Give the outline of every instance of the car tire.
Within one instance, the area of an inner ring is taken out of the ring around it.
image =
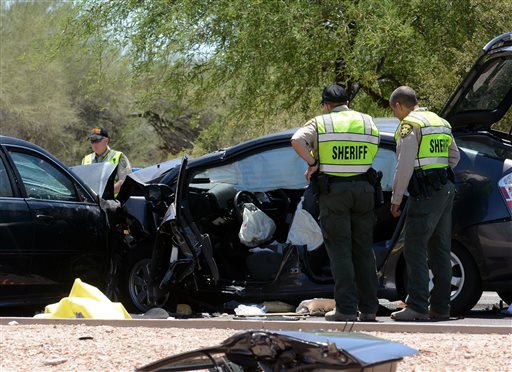
[[[482,288],[479,271],[472,257],[466,249],[454,243],[452,247],[451,259],[452,263],[452,283],[451,306],[451,315],[459,315],[469,312],[477,303],[481,297],[482,293]]]
[[[511,305],[512,305],[512,292],[510,292],[498,291],[497,293],[498,295],[506,304]]]
[[[151,259],[144,252],[138,253],[133,253],[125,259],[120,274],[119,287],[120,301],[129,312],[144,313],[154,307],[163,307],[167,301],[169,295],[165,296],[155,304],[149,302],[148,296],[149,270]]]

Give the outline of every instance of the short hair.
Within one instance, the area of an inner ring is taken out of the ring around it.
[[[394,104],[398,102],[399,103],[409,108],[412,108],[418,104],[416,93],[411,87],[407,86],[401,86],[394,90],[389,99],[390,104]]]

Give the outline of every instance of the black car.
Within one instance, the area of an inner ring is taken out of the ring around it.
[[[128,305],[143,311],[149,307],[187,296],[188,301],[212,304],[231,299],[242,301],[282,300],[294,303],[307,298],[332,296],[332,278],[324,246],[314,250],[286,243],[292,217],[307,185],[303,175],[306,166],[289,145],[294,129],[256,139],[194,159],[178,159],[140,170],[128,178],[120,194],[129,223],[125,239],[132,247],[129,262],[123,266],[128,285]],[[510,127],[510,113],[506,115],[512,102],[512,34],[508,33],[495,39],[485,46],[479,59],[450,99],[440,114],[451,122],[461,154],[460,162],[454,171],[457,194],[453,215],[452,261],[453,267],[452,294],[452,313],[457,314],[467,312],[476,304],[483,290],[496,291],[507,304],[512,301],[512,153],[511,134],[492,130],[493,124],[501,121]],[[394,133],[398,121],[390,119],[376,119],[381,131],[381,141],[374,167],[383,172],[384,203],[376,208],[377,222],[374,231],[374,247],[379,272],[380,286],[379,297],[392,300],[404,299],[407,278],[403,252],[402,231],[405,213],[397,220],[389,214],[392,180],[396,163]],[[253,251],[239,241],[243,207],[248,203],[254,204],[275,222],[276,228],[272,238]],[[148,285],[155,288],[148,299]]]
[[[43,305],[54,302],[68,294],[75,278],[80,278],[84,281],[101,288],[105,287],[110,254],[109,247],[109,227],[105,209],[100,207],[98,195],[56,158],[41,148],[24,140],[0,135],[0,307]]]

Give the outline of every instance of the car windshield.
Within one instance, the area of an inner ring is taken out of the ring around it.
[[[239,161],[221,166],[209,169],[195,176],[196,180],[207,179],[212,183],[224,183],[233,185],[236,189],[254,192],[264,192],[277,189],[299,189],[307,186],[307,182],[304,176],[306,168],[306,164],[295,152],[291,146],[262,152],[251,155]]]

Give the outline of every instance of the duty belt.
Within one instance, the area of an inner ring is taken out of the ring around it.
[[[436,191],[440,191],[448,181],[448,168],[438,168],[436,169],[423,170],[421,169],[415,169],[412,175],[407,189],[409,193],[412,197],[422,196],[427,199],[431,197],[430,187]]]
[[[346,177],[340,176],[329,176],[328,181],[329,179],[329,183],[347,182],[360,181],[368,181],[368,177],[367,177],[366,173],[356,175],[352,176],[344,176]]]

